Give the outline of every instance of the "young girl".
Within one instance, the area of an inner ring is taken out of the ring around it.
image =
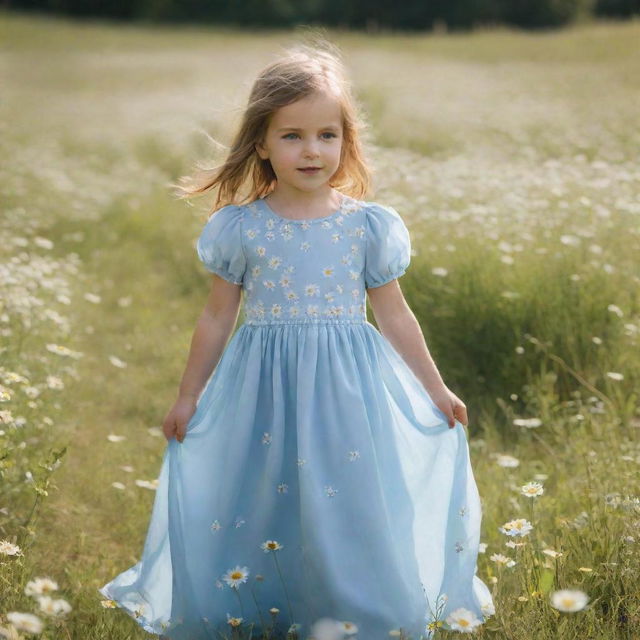
[[[263,69],[253,86],[248,106],[225,163],[203,184],[184,190],[189,196],[218,187],[218,200],[197,241],[197,254],[212,275],[211,293],[196,328],[178,397],[163,424],[167,442],[142,560],[99,589],[149,631],[180,640],[251,637],[330,638],[357,633],[362,640],[386,640],[392,630],[406,638],[430,637],[437,626],[468,631],[494,612],[490,591],[475,573],[482,513],[466,440],[467,407],[444,383],[426,347],[420,327],[406,303],[397,280],[408,268],[411,254],[410,235],[399,214],[392,207],[361,199],[368,192],[370,176],[358,135],[362,127],[339,56],[331,46],[300,45]],[[366,293],[381,332],[367,321]],[[235,328],[241,297],[244,303],[244,321],[226,344]],[[241,200],[237,192],[248,183],[248,193]]]

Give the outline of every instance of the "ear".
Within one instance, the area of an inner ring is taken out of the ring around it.
[[[268,153],[260,142],[256,142],[254,146],[260,158],[264,160],[268,158]]]

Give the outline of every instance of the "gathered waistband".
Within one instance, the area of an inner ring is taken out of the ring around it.
[[[240,326],[271,326],[294,325],[309,325],[313,326],[332,325],[364,325],[369,323],[365,318],[319,318],[281,319],[257,320],[253,319],[244,321]]]

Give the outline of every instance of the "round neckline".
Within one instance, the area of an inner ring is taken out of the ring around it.
[[[347,198],[348,197],[344,194],[340,192],[340,204],[337,210],[325,216],[305,219],[294,219],[283,216],[275,212],[266,201],[265,197],[257,198],[263,205],[268,213],[281,220],[288,222],[301,224],[302,223],[309,223],[320,222],[338,215],[343,212],[343,208]]]

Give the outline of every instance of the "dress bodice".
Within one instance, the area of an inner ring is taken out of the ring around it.
[[[371,202],[366,202],[343,195],[339,209],[326,216],[304,220],[287,218],[275,213],[262,197],[243,205],[227,205],[212,214],[202,231],[197,243],[198,254],[207,269],[229,281],[243,286],[245,324],[366,322],[366,288],[380,286],[403,274],[410,263],[410,236],[405,224],[394,209]]]

